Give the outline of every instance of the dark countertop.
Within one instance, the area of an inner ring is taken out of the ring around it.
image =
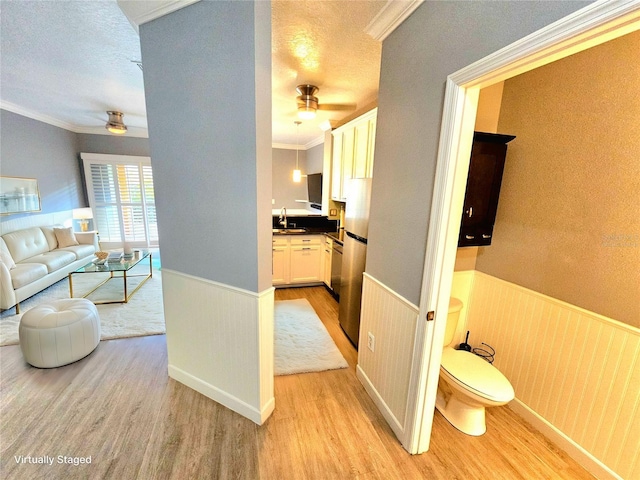
[[[307,227],[304,232],[277,231],[274,228],[273,233],[274,236],[289,235],[326,235],[331,237],[335,241],[341,245],[343,244],[343,238],[342,240],[343,231],[339,232],[327,232],[326,229],[319,228]]]
[[[332,232],[326,233],[326,235],[331,237],[334,241],[341,245],[343,245],[344,230],[341,229],[340,232]]]

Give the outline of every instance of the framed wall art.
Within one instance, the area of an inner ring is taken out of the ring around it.
[[[0,214],[4,215],[20,213],[38,212],[41,211],[41,204],[38,186],[37,179],[16,177],[0,176]]]

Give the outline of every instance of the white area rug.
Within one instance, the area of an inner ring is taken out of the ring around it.
[[[346,368],[348,364],[338,349],[322,322],[318,317],[309,302],[305,299],[275,301],[275,375],[283,375]]]
[[[154,268],[153,275],[133,296],[128,304],[119,304],[97,305],[101,321],[101,340],[149,335],[164,334],[165,330],[161,275],[159,270]],[[19,344],[18,327],[20,319],[25,312],[37,305],[56,299],[69,298],[69,282],[66,278],[19,304],[21,314],[15,316],[15,309],[3,311],[0,315],[0,346]],[[108,277],[108,273],[90,273],[88,274],[78,274],[73,276],[74,296],[79,296],[86,293],[103,280]],[[117,298],[122,296],[122,280],[111,280],[88,298],[92,300]],[[149,273],[148,261],[144,260],[129,273]],[[130,277],[127,282],[129,293],[138,284],[142,277]]]

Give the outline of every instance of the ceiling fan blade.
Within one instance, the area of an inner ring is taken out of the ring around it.
[[[355,104],[319,104],[318,106],[318,110],[325,110],[340,111],[355,110],[357,105]]]

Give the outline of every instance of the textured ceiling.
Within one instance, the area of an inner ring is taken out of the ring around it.
[[[139,37],[114,1],[1,1],[1,41],[0,74],[2,107],[15,111],[14,106],[19,107],[18,111],[44,120],[52,119],[77,131],[89,131],[93,126],[102,134],[107,118],[106,110],[124,111],[124,120],[134,134],[135,127],[147,128],[142,71],[130,60],[140,60]]]
[[[58,1],[1,1],[0,101],[3,108],[77,131],[103,133],[108,110],[121,110],[132,135],[145,136],[146,118],[142,72],[132,60],[140,60],[139,38],[115,0]],[[381,43],[364,33],[364,29],[387,1],[332,1],[277,1],[272,2],[273,122],[273,142],[279,144],[306,144],[321,137],[320,123],[326,120],[337,122],[375,100],[378,89]],[[296,139],[296,85],[309,82],[319,87],[317,94],[320,104],[351,104],[351,110],[319,111],[316,119],[303,121]]]
[[[328,111],[319,110],[314,120],[304,121],[300,127],[300,137],[307,141],[320,135],[319,124],[326,120],[337,121],[377,99],[380,67],[381,44],[363,31],[387,1],[275,1],[272,5],[272,89],[274,142],[295,143],[296,97],[296,85],[310,83],[320,88],[316,94],[320,104],[356,105],[354,110]]]

